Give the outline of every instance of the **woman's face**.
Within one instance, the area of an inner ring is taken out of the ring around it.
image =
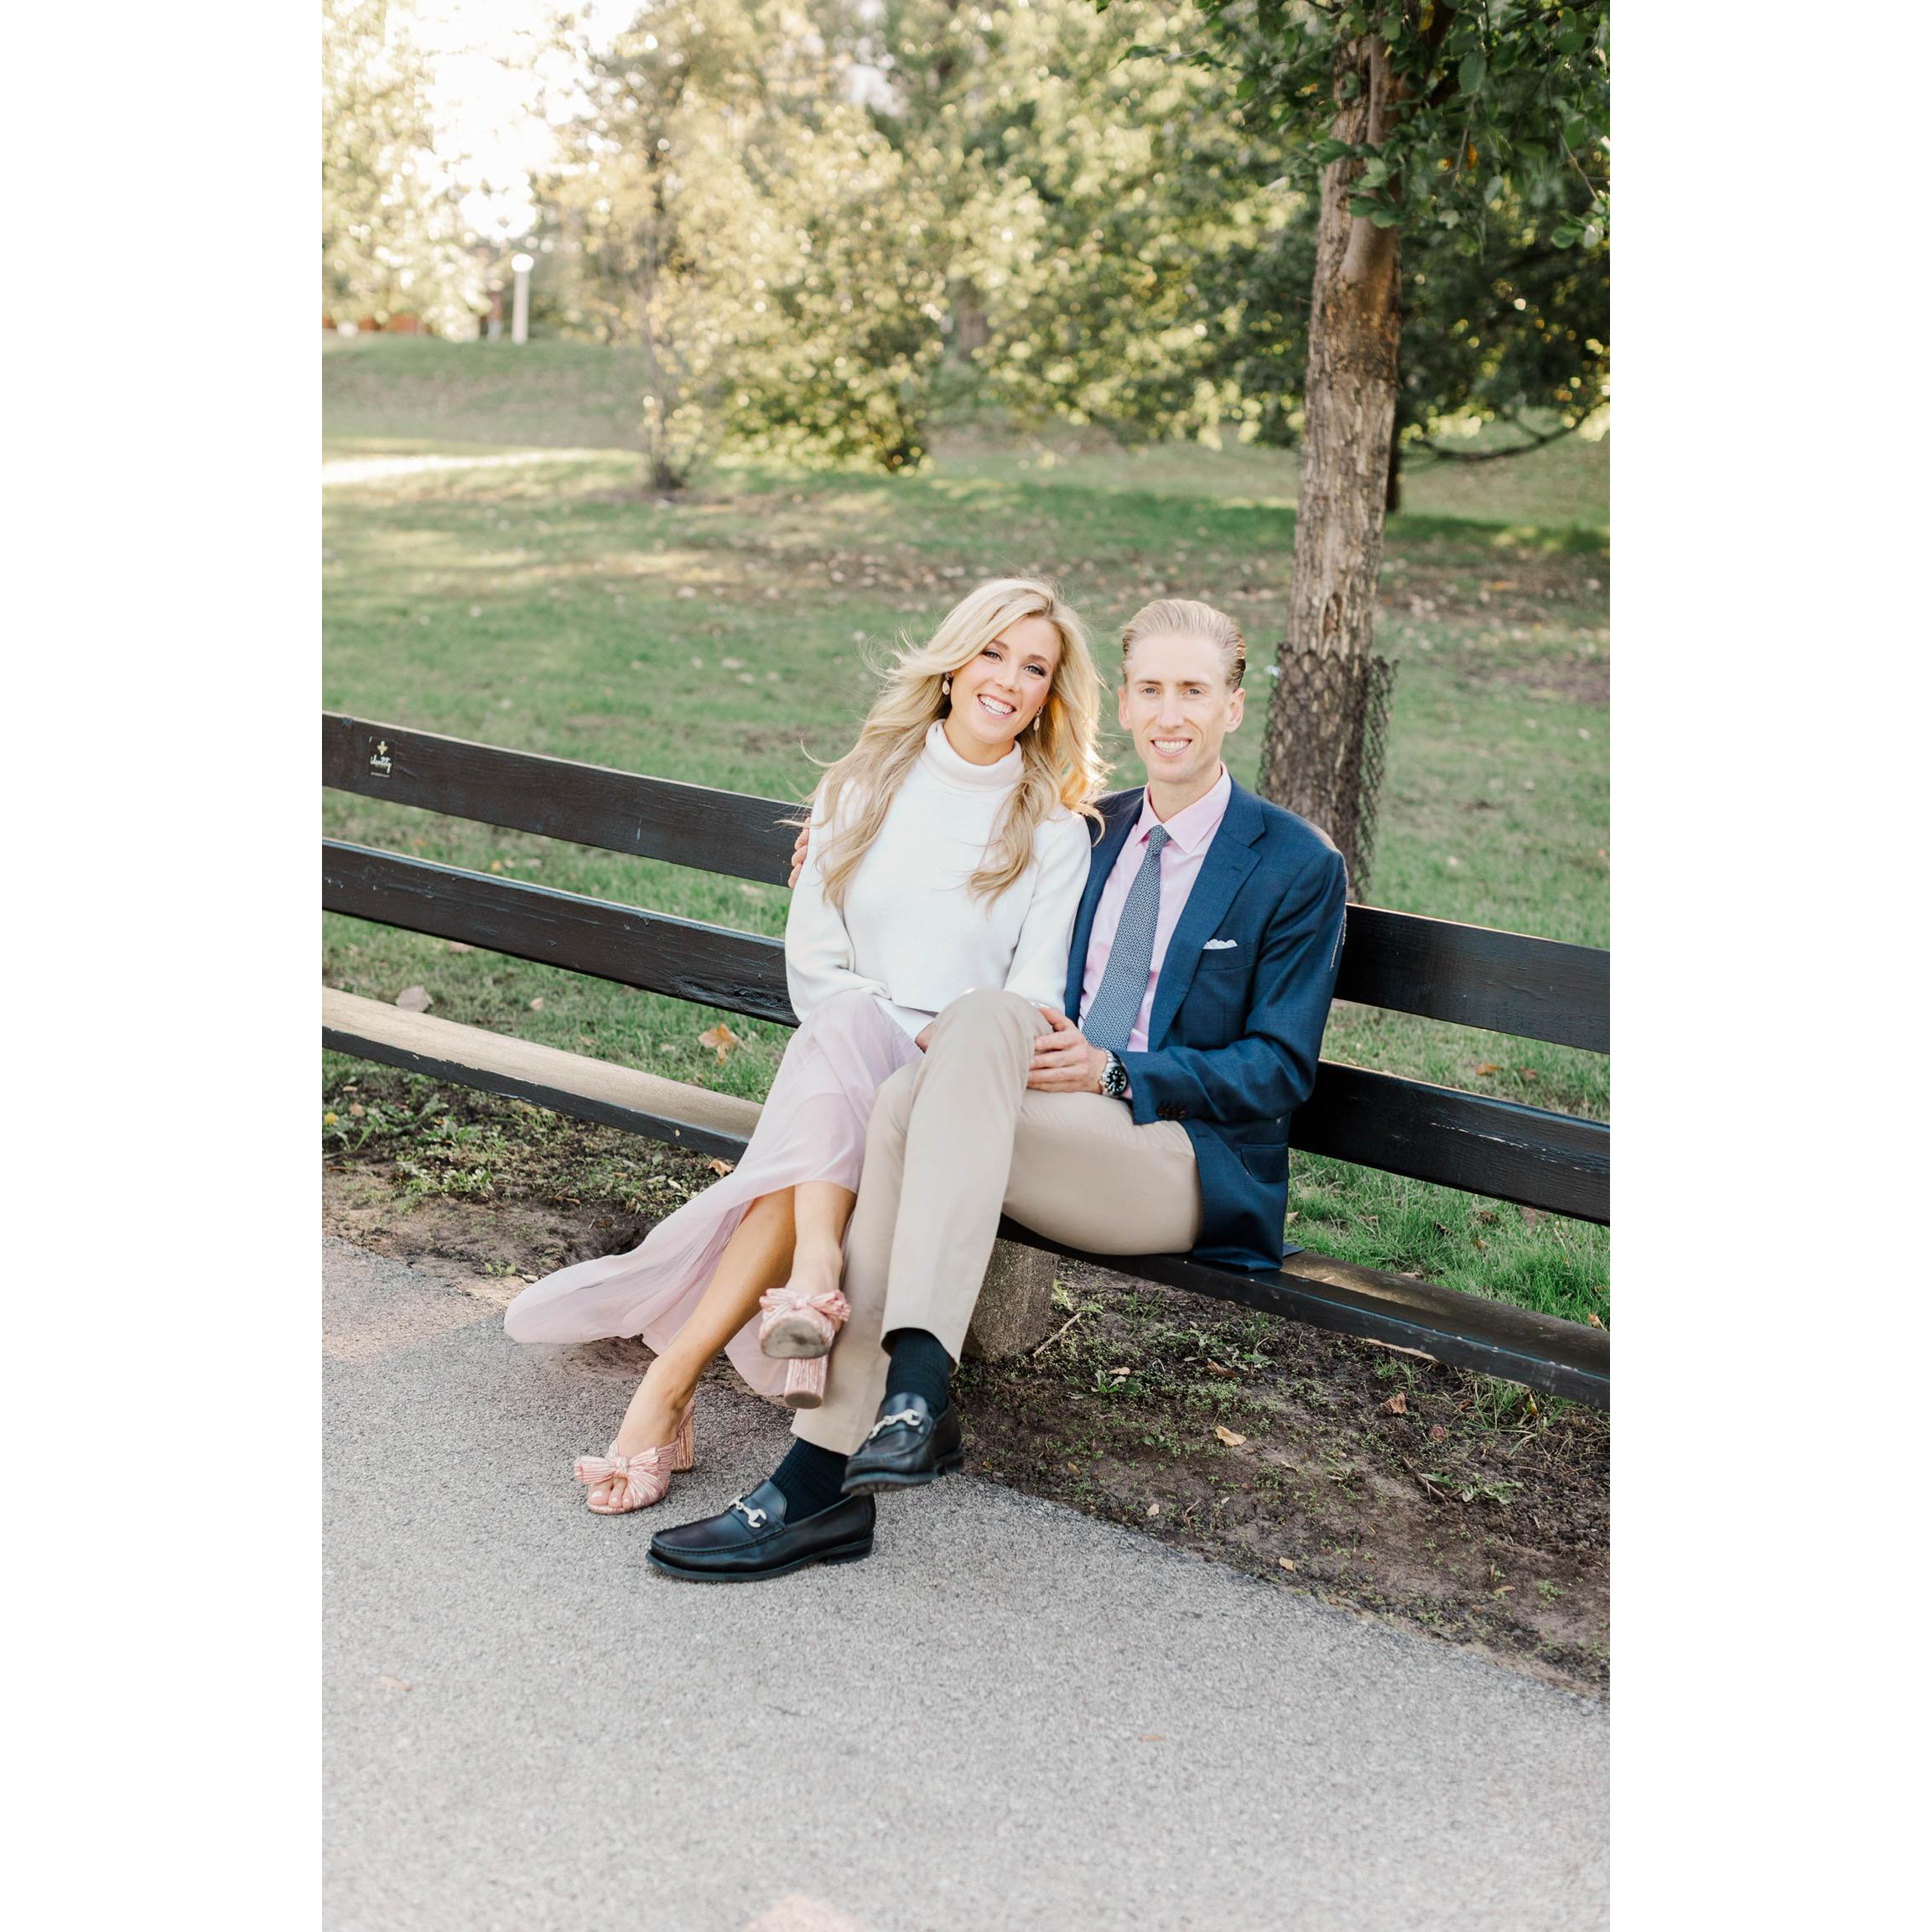
[[[1061,653],[1058,629],[1046,618],[1036,615],[1019,619],[988,643],[975,657],[952,674],[951,723],[976,746],[1002,755],[1033,722],[1047,701]]]

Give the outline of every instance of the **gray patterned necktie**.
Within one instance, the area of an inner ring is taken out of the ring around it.
[[[1161,853],[1171,837],[1165,827],[1156,823],[1147,835],[1146,853],[1125,900],[1103,977],[1081,1029],[1091,1045],[1118,1052],[1124,1052],[1147,988],[1160,909]]]

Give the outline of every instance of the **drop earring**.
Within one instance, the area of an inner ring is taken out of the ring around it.
[[[942,685],[942,694],[949,699],[952,692],[952,678],[949,673],[943,678]]]
[[[1030,728],[1036,734],[1040,728],[1042,714],[1036,713]]]

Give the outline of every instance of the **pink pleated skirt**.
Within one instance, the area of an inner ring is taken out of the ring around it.
[[[857,1192],[863,1162],[867,1122],[879,1088],[893,1071],[919,1058],[919,1050],[873,994],[857,989],[836,995],[809,1015],[790,1040],[752,1138],[735,1169],[653,1227],[641,1244],[628,1252],[579,1263],[540,1280],[517,1295],[505,1313],[505,1332],[518,1343],[570,1343],[634,1335],[658,1352],[677,1334],[709,1284],[724,1249],[749,1208],[759,1198],[811,1180],[833,1182]],[[745,1381],[761,1394],[778,1395],[789,1365],[760,1351],[756,1317],[727,1343],[726,1355]]]

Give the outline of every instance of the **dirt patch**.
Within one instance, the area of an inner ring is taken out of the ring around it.
[[[1478,1648],[1573,1687],[1607,1687],[1607,1419],[1407,1354],[1072,1264],[1062,1264],[1062,1297],[1076,1325],[1039,1353],[1001,1364],[967,1363],[961,1371],[970,1452],[980,1472],[1256,1574]]]
[[[1061,1328],[1035,1352],[1001,1364],[968,1361],[959,1374],[971,1470],[1255,1575],[1462,1644],[1570,1688],[1598,1692],[1608,1685],[1608,1422],[1606,1417],[1414,1357],[1078,1265],[1062,1264],[1057,1295]],[[367,1069],[326,1094],[324,1228],[363,1248],[501,1284],[500,1294],[572,1261],[633,1246],[656,1220],[714,1178],[705,1159],[486,1095]]]
[[[1477,681],[1490,684],[1501,683],[1524,688],[1530,697],[1607,708],[1610,696],[1610,666],[1607,655],[1587,656],[1553,656],[1530,663],[1498,666],[1482,673]]]

